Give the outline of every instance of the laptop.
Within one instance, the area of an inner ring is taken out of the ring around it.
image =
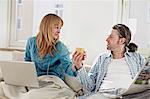
[[[43,81],[39,81],[37,77],[36,69],[34,63],[34,62],[18,61],[0,61],[0,65],[3,78],[5,83],[12,85],[23,86],[32,87],[36,87],[36,88],[45,86],[46,85],[50,83],[51,82]]]
[[[123,89],[125,88],[121,88],[115,89],[116,88],[108,89],[103,89],[98,92],[104,93],[103,94],[107,97],[122,96],[123,96],[135,93],[138,93],[144,91],[148,89],[150,89],[150,78],[148,79],[149,80],[143,80],[141,77],[142,74],[145,74],[145,70],[145,66],[149,66],[150,67],[150,64],[147,63],[150,63],[150,58],[147,58],[146,62],[145,62],[144,66],[142,66],[140,70],[136,75],[128,87],[129,88]],[[149,71],[146,72],[146,74],[150,77],[150,73],[150,69],[149,67]]]

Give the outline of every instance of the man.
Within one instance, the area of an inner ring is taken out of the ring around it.
[[[131,32],[129,28],[123,24],[117,24],[112,27],[112,29],[111,33],[106,40],[107,42],[107,50],[110,50],[110,53],[106,53],[99,56],[95,61],[91,68],[91,69],[88,74],[85,69],[82,65],[82,59],[83,55],[79,54],[74,54],[73,58],[76,70],[77,70],[77,76],[80,80],[80,81],[85,87],[90,92],[97,92],[101,90],[113,88],[125,88],[129,85],[131,81],[139,71],[141,67],[144,63],[144,58],[139,54],[135,52],[137,50],[137,46],[133,43],[130,43],[131,37]]]

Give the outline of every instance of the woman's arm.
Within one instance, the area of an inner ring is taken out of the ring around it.
[[[62,67],[63,71],[64,72],[69,75],[72,76],[76,76],[76,71],[73,71],[72,66],[72,60],[70,58],[70,53],[67,48],[64,44],[60,43],[59,48],[59,53],[60,51],[59,55],[60,53],[60,59],[61,65],[63,68]]]

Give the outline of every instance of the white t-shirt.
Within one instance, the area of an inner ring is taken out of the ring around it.
[[[104,89],[117,88],[126,88],[124,89],[129,88],[127,87],[131,84],[132,80],[130,72],[129,67],[126,62],[125,59],[126,58],[123,58],[119,59],[112,59],[111,63],[109,64],[108,69],[106,76],[103,81],[101,86],[100,89]]]

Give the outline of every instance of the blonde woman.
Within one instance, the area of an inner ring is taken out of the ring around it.
[[[54,75],[59,77],[62,79],[64,79],[64,73],[66,73],[72,76],[75,76],[75,72],[73,72],[72,67],[72,63],[69,56],[69,52],[65,45],[60,41],[59,40],[60,32],[61,28],[63,25],[63,20],[58,16],[54,14],[46,14],[48,15],[44,16],[40,24],[39,31],[36,37],[33,37],[29,38],[27,43],[25,55],[25,61],[30,61],[35,62],[37,73],[38,76],[47,75]]]
[[[5,84],[5,82],[1,82],[0,85],[0,97],[7,97],[10,99],[45,99],[50,99],[58,97],[62,98],[64,97],[70,99],[75,99],[75,92],[74,92],[68,88],[68,86],[61,80],[64,80],[64,73],[65,73],[71,76],[75,76],[76,75],[76,71],[72,68],[73,63],[74,65],[74,61],[72,62],[70,58],[69,52],[65,45],[60,41],[59,42],[59,37],[61,28],[63,25],[63,20],[58,16],[54,14],[46,14],[48,15],[44,16],[40,24],[39,31],[37,35],[37,36],[29,38],[26,46],[25,54],[25,58],[24,56],[25,61],[31,61],[35,63],[35,66],[37,71],[37,75],[38,75],[40,79],[39,80],[53,81],[53,83],[47,83],[50,84],[41,88],[33,88],[21,86],[16,86]],[[76,55],[79,53],[75,52],[74,54]],[[52,75],[50,76],[43,76],[45,75]],[[78,63],[77,61],[76,64]]]

